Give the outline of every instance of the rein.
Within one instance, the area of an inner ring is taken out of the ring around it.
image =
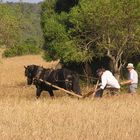
[[[79,74],[78,73],[79,77],[82,77],[87,78],[87,77],[91,79],[93,79],[93,81],[98,80],[100,78],[90,77],[92,76],[87,76]]]

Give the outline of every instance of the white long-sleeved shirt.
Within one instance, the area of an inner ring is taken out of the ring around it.
[[[101,77],[101,84],[100,88],[103,89],[107,86],[112,86],[110,87],[120,89],[120,86],[117,80],[110,71],[106,70],[105,73],[104,71]]]
[[[132,80],[131,84],[135,84],[133,83],[137,84],[138,82],[138,76],[137,72],[133,69],[129,72],[129,80]]]

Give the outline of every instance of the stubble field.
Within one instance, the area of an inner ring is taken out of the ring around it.
[[[89,98],[83,99],[78,99],[74,97],[67,96],[59,91],[55,92],[55,99],[51,99],[47,93],[43,92],[40,99],[37,100],[35,97],[35,86],[26,87],[26,79],[24,76],[24,65],[35,64],[42,65],[45,67],[50,67],[54,66],[56,62],[47,63],[40,58],[42,57],[38,55],[36,56],[29,56],[17,57],[8,59],[4,59],[0,58],[0,140],[140,140],[140,96],[138,95],[133,96],[125,94],[117,96],[111,97],[104,97],[101,99],[93,99]]]

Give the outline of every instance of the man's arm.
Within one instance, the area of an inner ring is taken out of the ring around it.
[[[102,75],[101,80],[101,84],[100,89],[104,89],[105,88],[107,84],[106,75]]]
[[[126,85],[131,84],[133,80],[126,80],[128,81],[121,82],[120,85]]]

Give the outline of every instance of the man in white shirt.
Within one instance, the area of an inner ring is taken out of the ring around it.
[[[127,69],[129,73],[129,75],[128,80],[120,83],[122,85],[129,85],[129,93],[133,93],[131,94],[136,93],[136,91],[138,83],[138,74],[134,69],[134,67],[132,63],[128,63],[127,68]]]
[[[95,94],[95,97],[102,97],[104,89],[108,87],[108,85],[110,89],[116,89],[116,91],[120,89],[120,86],[117,80],[109,70],[106,70],[102,68],[97,70],[97,75],[101,78],[101,82],[100,85]]]

